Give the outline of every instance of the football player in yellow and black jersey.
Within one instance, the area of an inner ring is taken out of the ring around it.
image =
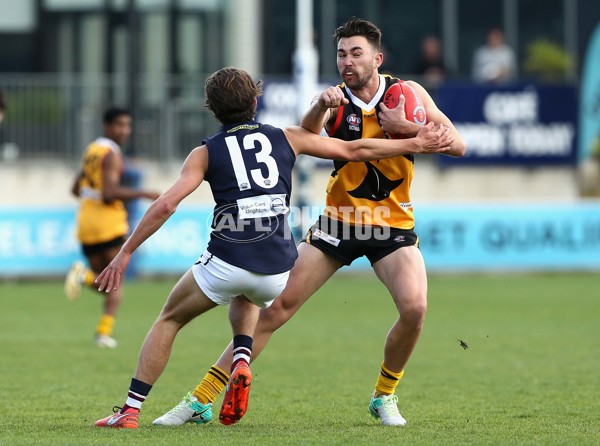
[[[128,233],[127,212],[123,201],[140,198],[156,199],[160,195],[155,192],[125,187],[120,184],[124,169],[124,161],[120,147],[127,142],[132,130],[132,117],[126,109],[110,108],[103,115],[103,136],[90,143],[83,154],[81,168],[75,179],[72,189],[73,194],[79,198],[80,204],[77,219],[77,236],[82,246],[83,252],[88,261],[90,269],[86,268],[81,262],[75,262],[67,275],[65,282],[65,292],[71,301],[79,297],[82,283],[94,287],[94,279],[109,263],[123,244]],[[96,329],[96,342],[99,347],[116,348],[116,342],[112,336],[115,317],[121,298],[120,289],[104,295],[103,313]]]
[[[399,316],[386,338],[383,359],[369,407],[370,414],[386,425],[406,425],[397,408],[396,387],[404,373],[405,366],[419,338],[427,307],[427,283],[425,267],[414,228],[413,208],[410,196],[414,159],[411,154],[388,159],[363,163],[336,163],[327,188],[326,212],[313,227],[302,246],[297,267],[279,301],[280,306],[270,311],[269,332],[283,324],[340,266],[349,264],[358,257],[367,256],[378,278],[386,285],[399,311]],[[381,34],[378,28],[368,21],[353,18],[336,30],[334,37],[337,48],[337,64],[343,83],[322,93],[303,119],[302,126],[317,133],[324,126],[330,136],[347,140],[370,137],[384,137],[384,133],[411,136],[425,124],[406,120],[402,98],[397,108],[389,109],[383,104],[384,92],[399,79],[379,74],[378,69],[382,65]],[[455,139],[447,155],[464,156],[465,144],[450,120],[439,110],[430,96],[418,83],[407,81],[408,86],[414,89],[422,100],[427,121],[449,127]],[[349,102],[341,107],[336,106],[340,94]],[[372,237],[364,238],[364,227],[372,228]],[[350,235],[345,238],[340,226]]]
[[[313,227],[302,246],[299,259],[277,307],[271,310],[265,337],[282,324],[339,268],[362,256],[367,257],[379,279],[386,285],[399,311],[399,317],[390,330],[386,339],[381,367],[369,407],[370,414],[385,425],[405,425],[407,421],[399,414],[395,390],[404,373],[404,369],[420,335],[427,307],[427,280],[423,258],[418,247],[418,238],[414,230],[413,208],[410,196],[414,159],[411,154],[388,159],[363,163],[336,163],[327,188],[326,212]],[[343,83],[322,93],[304,117],[302,126],[317,133],[324,126],[330,136],[347,140],[370,137],[384,137],[384,133],[411,136],[425,123],[408,121],[404,115],[403,98],[395,109],[388,109],[383,103],[385,90],[399,79],[379,74],[378,70],[383,60],[380,29],[368,21],[353,18],[336,30],[334,37],[337,48],[337,64]],[[415,90],[422,101],[427,121],[449,127],[455,139],[447,155],[464,156],[465,144],[450,120],[439,110],[426,90],[417,83],[408,81],[408,86]],[[341,108],[336,106],[339,94],[348,100]],[[372,229],[371,238],[363,237],[365,226]]]

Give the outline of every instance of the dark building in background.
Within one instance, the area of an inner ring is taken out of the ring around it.
[[[290,1],[266,0],[246,0],[247,4],[259,9],[254,18],[246,17],[242,28],[231,22],[235,14],[246,14],[238,8],[244,1],[222,2],[214,0],[80,0],[20,0],[8,6],[10,13],[0,10],[0,72],[95,72],[104,73],[125,72],[130,61],[126,50],[133,20],[128,13],[133,6],[138,15],[139,68],[142,73],[207,74],[235,60],[235,44],[230,41],[238,35],[238,42],[254,35],[259,45],[249,51],[257,61],[256,74],[285,75],[291,72],[291,57],[295,44],[295,9]],[[410,74],[419,55],[421,41],[428,35],[441,36],[447,66],[456,77],[469,77],[472,53],[484,41],[487,30],[496,27],[503,29],[508,43],[515,49],[518,61],[522,61],[528,44],[541,37],[557,42],[573,55],[576,62],[581,61],[594,26],[600,21],[600,2],[593,0],[443,0],[374,0],[367,2],[347,2],[343,0],[314,0],[315,42],[322,58],[320,65],[321,73],[326,76],[336,74],[334,49],[331,38],[334,28],[353,15],[373,20],[384,32],[385,69],[402,75]],[[252,23],[253,18],[263,22]],[[579,72],[576,64],[574,76]]]

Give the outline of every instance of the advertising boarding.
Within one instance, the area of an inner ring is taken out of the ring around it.
[[[464,158],[438,157],[441,165],[575,165],[577,158],[577,90],[571,86],[543,86],[533,85],[511,86],[490,86],[467,84],[450,84],[440,87],[437,97],[438,106],[453,122],[465,140],[468,150]]]

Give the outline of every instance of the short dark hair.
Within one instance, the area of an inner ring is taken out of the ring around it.
[[[222,124],[229,124],[251,120],[256,116],[256,110],[254,106],[254,99],[262,94],[262,81],[255,83],[247,72],[241,69],[233,67],[227,67],[219,70],[212,74],[205,82],[205,105]]]
[[[114,107],[110,107],[104,112],[103,117],[103,124],[109,125],[115,122],[117,118],[124,115],[131,117],[131,112],[124,108]]]
[[[4,112],[6,108],[6,103],[5,105],[4,97],[2,91],[0,91],[0,112]]]
[[[375,50],[379,51],[381,47],[381,32],[379,28],[371,22],[355,17],[351,17],[347,22],[336,29],[333,38],[334,44],[336,48],[341,38],[347,38],[355,36],[364,36]]]

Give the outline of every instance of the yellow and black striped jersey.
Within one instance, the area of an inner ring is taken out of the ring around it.
[[[84,244],[97,244],[106,242],[125,235],[128,231],[127,214],[124,204],[121,200],[116,200],[106,203],[103,199],[103,161],[108,154],[113,153],[120,155],[120,148],[115,142],[107,138],[98,138],[87,147],[82,159],[82,176],[79,181],[80,199],[80,206],[78,216],[78,228],[77,235],[79,240]]]
[[[414,158],[411,154],[386,159],[363,162],[350,162],[336,161],[327,187],[326,216],[352,224],[387,226],[403,229],[412,229],[414,225],[413,209],[410,198],[410,188],[414,172]],[[363,138],[385,138],[384,133],[379,122],[378,115],[386,88],[400,80],[387,75],[380,75],[380,86],[376,94],[368,105],[353,95],[344,84],[339,85],[350,103],[339,108],[334,123],[327,130],[329,136],[345,140],[355,140]]]

